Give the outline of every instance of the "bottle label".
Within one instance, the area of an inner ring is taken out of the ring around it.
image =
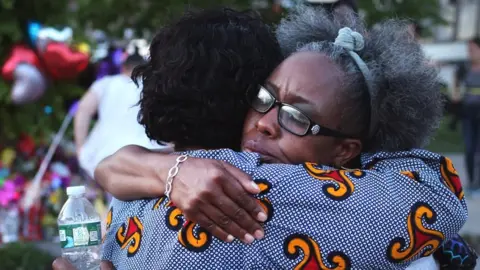
[[[59,225],[59,235],[62,248],[87,247],[88,246],[96,246],[100,244],[101,230],[101,222],[93,222],[91,223],[76,224],[64,225]]]

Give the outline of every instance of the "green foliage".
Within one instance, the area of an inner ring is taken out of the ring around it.
[[[452,120],[450,116],[445,116],[441,123],[439,128],[430,143],[427,147],[427,149],[433,152],[444,153],[459,153],[464,151],[464,145],[461,133],[460,125],[457,125],[456,129],[450,128],[450,124]]]
[[[51,255],[40,250],[34,246],[30,244],[16,243],[4,245],[0,249],[0,269],[19,270],[41,270],[52,269],[51,265],[54,259]]]
[[[186,8],[203,8],[223,6],[235,7],[241,9],[249,7],[249,0],[184,0],[186,1],[170,0],[155,1],[147,0],[138,0],[134,1],[130,0],[78,0],[78,9],[75,17],[80,26],[82,22],[89,22],[93,28],[105,29],[118,36],[123,34],[123,29],[128,28],[133,28],[139,35],[145,30],[154,31],[160,27],[165,21],[184,12]]]
[[[362,0],[357,0],[360,9],[366,11],[365,18],[369,25],[373,25],[378,22],[386,19],[393,18],[410,19],[418,22],[426,20],[433,25],[438,25],[447,23],[441,15],[441,6],[439,0]],[[385,3],[379,6],[378,3]]]
[[[30,135],[37,139],[39,139],[58,130],[68,110],[65,106],[65,101],[78,99],[82,94],[84,90],[72,84],[54,84],[49,87],[43,97],[34,103],[23,105],[15,105],[11,103],[9,99],[10,89],[10,85],[0,81],[0,142],[7,142],[19,137],[20,134],[25,133]],[[51,107],[52,113],[50,114],[44,113],[47,106]]]

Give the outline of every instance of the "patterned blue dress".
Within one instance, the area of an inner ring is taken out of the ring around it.
[[[189,156],[222,160],[230,163],[251,175],[262,191],[256,198],[268,213],[269,219],[264,225],[266,237],[248,246],[236,240],[231,243],[222,242],[197,225],[183,218],[182,212],[164,197],[155,199],[126,202],[115,200],[112,204],[107,221],[107,234],[104,240],[104,259],[112,261],[117,269],[338,269],[405,269],[413,259],[430,255],[446,240],[456,235],[467,219],[467,208],[459,178],[450,160],[437,154],[422,150],[388,153],[363,154],[361,170],[340,170],[311,163],[299,165],[273,164],[261,164],[259,155],[252,153],[240,153],[225,149],[212,151],[188,151]]]

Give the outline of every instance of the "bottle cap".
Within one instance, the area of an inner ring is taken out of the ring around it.
[[[85,186],[70,186],[72,187],[67,187],[67,189],[66,191],[68,196],[75,195],[77,196],[84,195],[86,192]]]

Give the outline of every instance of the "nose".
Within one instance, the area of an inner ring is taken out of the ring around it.
[[[278,113],[278,108],[276,107],[274,108],[273,108],[265,114],[262,115],[257,121],[255,126],[257,130],[258,131],[264,135],[271,139],[273,139],[277,138],[280,134],[280,128],[279,126],[277,117]]]

